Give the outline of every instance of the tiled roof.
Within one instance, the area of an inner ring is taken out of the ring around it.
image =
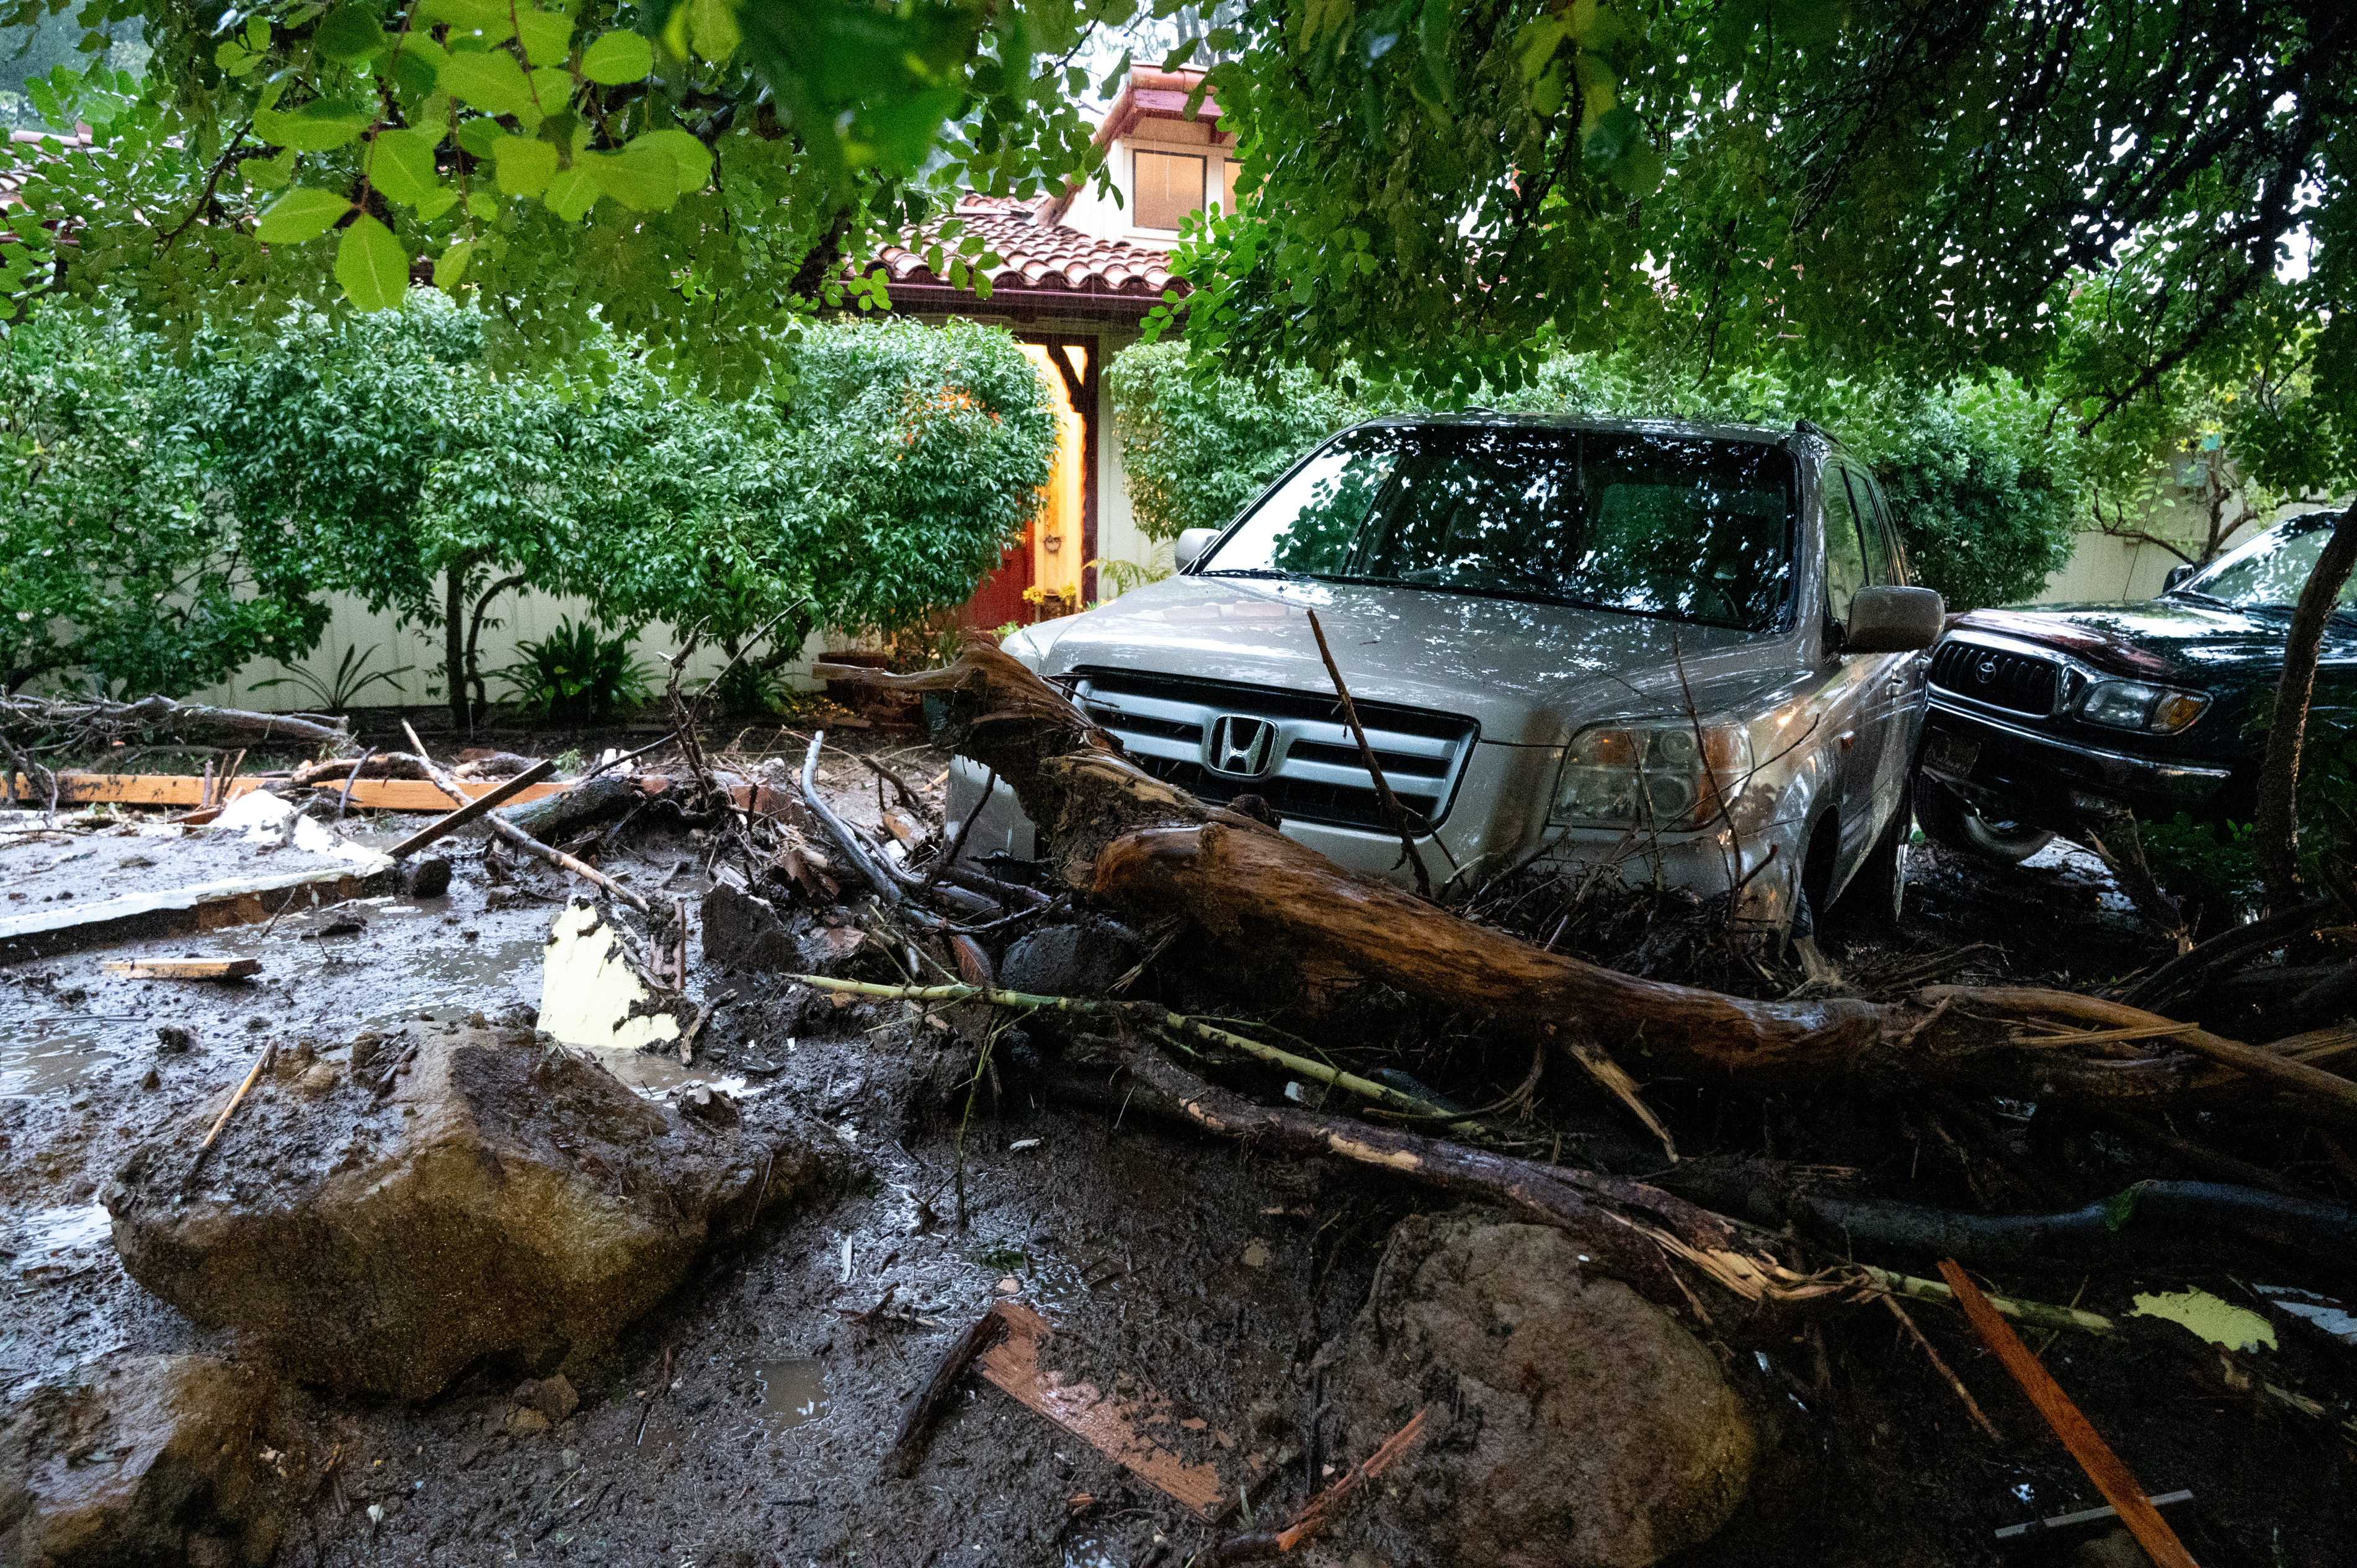
[[[1097,238],[1061,224],[1037,221],[1034,203],[969,196],[962,199],[956,211],[967,235],[977,236],[1000,263],[986,272],[995,296],[1010,292],[1029,304],[1094,302],[1128,305],[1139,315],[1161,300],[1166,288],[1186,292],[1186,285],[1170,274],[1168,252],[1115,240]],[[938,231],[931,227],[913,237],[914,246],[887,246],[877,257],[894,291],[907,291],[927,305],[939,308],[941,295],[958,295],[972,302],[971,291],[953,288],[926,264],[925,252]]]

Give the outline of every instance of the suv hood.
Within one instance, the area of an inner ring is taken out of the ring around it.
[[[1952,629],[1986,631],[2057,649],[2104,672],[2133,678],[2202,684],[2215,679],[2272,674],[2282,668],[2289,612],[2248,612],[2187,597],[2163,597],[2136,603],[2066,604],[2027,610],[1987,609],[1972,612],[1952,621]],[[2357,624],[2344,612],[2330,623],[2322,653],[2327,661],[2357,661]]]
[[[1689,700],[1704,714],[1766,701],[1803,675],[1792,666],[1786,638],[1555,605],[1400,587],[1178,576],[1135,590],[1096,610],[1036,626],[1024,634],[1041,674],[1056,677],[1088,666],[1146,671],[1324,694],[1332,689],[1305,611],[1315,610],[1352,696],[1474,717],[1487,740],[1555,745],[1588,721],[1684,712]]]

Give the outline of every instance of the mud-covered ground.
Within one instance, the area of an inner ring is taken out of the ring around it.
[[[1313,1453],[1311,1358],[1358,1313],[1392,1225],[1444,1199],[1351,1169],[1271,1160],[1152,1122],[1114,1095],[1051,1098],[1056,1038],[1042,1026],[974,1091],[968,1049],[898,1003],[787,1003],[787,982],[708,974],[694,943],[692,996],[734,988],[692,1069],[651,1054],[612,1064],[650,1094],[701,1080],[783,1100],[835,1131],[858,1175],[705,1257],[684,1284],[575,1381],[579,1408],[552,1424],[517,1398],[533,1369],[486,1363],[418,1408],[288,1391],[258,1437],[285,1528],[276,1560],[300,1563],[1184,1564],[1226,1530],[1283,1513],[1357,1454]],[[567,891],[552,875],[493,885],[465,836],[447,897],[381,898],[170,941],[138,942],[0,968],[0,1422],[16,1420],[39,1390],[98,1380],[117,1359],[194,1349],[250,1356],[145,1294],[114,1260],[100,1191],[132,1147],[221,1102],[268,1041],[309,1042],[331,1063],[360,1031],[404,1018],[522,1020],[540,1004],[541,952]],[[1955,1314],[1919,1305],[1910,1316],[1999,1430],[1993,1442],[1889,1311],[1874,1303],[1796,1321],[1692,1322],[1754,1412],[1764,1441],[1748,1500],[1722,1534],[1680,1563],[2005,1565],[2067,1562],[2091,1532],[2001,1543],[1997,1528],[2101,1501]],[[2128,1317],[2117,1336],[2029,1341],[2150,1492],[2193,1491],[2168,1513],[2201,1563],[2309,1566],[2357,1562],[2357,1451],[2345,1432],[2353,1349],[2309,1320],[2265,1308],[2265,1254],[2147,1271],[2023,1269],[1996,1279],[2013,1294],[2124,1316],[2140,1291],[2199,1287],[2269,1314],[2279,1346],[2227,1362],[2175,1325]],[[2083,856],[1997,872],[1921,854],[1908,923],[1896,940],[1827,950],[1856,978],[2019,976],[2092,984],[2146,961],[2115,893]],[[1049,1365],[1172,1416],[1167,1440],[1218,1468],[1232,1506],[1216,1527],[974,1376],[909,1481],[880,1472],[904,1401],[959,1329],[1004,1297],[1028,1303],[1056,1326]],[[1854,1145],[1852,1121],[1894,1114],[1870,1097],[1717,1097],[1663,1083],[1656,1101],[1692,1150],[1737,1144],[1792,1160]],[[1656,1176],[1661,1155],[1586,1085],[1546,1080],[1525,1133],[1570,1163]],[[703,892],[702,841],[678,823],[650,820],[604,866],[679,895]],[[1947,1198],[1968,1179],[1927,1127],[1892,1125],[1869,1141],[1884,1167],[1858,1175]],[[1396,1055],[1440,1092],[1486,1101],[1523,1074],[1468,1036]],[[261,958],[261,975],[231,986],[122,978],[103,961],[188,955]],[[947,759],[884,732],[853,738],[933,789]],[[846,812],[876,820],[873,775],[832,757],[822,777]],[[59,844],[168,860],[126,823]],[[2287,1174],[2346,1198],[2326,1153],[2292,1149]],[[2259,1396],[2237,1365],[2326,1405],[2315,1417]],[[1346,1530],[1299,1560],[1374,1568]],[[2096,1191],[2120,1152],[2091,1144],[2076,1165]],[[355,824],[359,843],[388,843],[422,818]],[[186,1028],[194,1048],[159,1051],[158,1026]],[[1876,1258],[1921,1274],[1928,1258]]]

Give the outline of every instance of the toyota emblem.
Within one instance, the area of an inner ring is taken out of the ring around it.
[[[1991,654],[1984,657],[1976,667],[1976,674],[1979,681],[1986,683],[1995,680],[2000,667],[1999,660],[1996,655]]]

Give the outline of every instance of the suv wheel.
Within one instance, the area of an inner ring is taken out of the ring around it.
[[[2023,823],[1997,821],[1984,816],[1954,791],[1932,780],[1918,777],[1913,786],[1914,816],[1929,839],[1948,848],[1967,852],[2004,864],[2018,864],[2035,854],[2053,839],[2053,832]]]

